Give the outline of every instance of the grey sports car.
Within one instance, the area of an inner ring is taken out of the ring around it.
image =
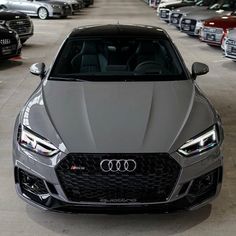
[[[81,27],[73,31],[64,42],[52,66],[46,71],[44,63],[33,64],[30,73],[40,76],[41,82],[24,106],[16,120],[13,139],[13,155],[16,190],[20,197],[29,203],[42,209],[73,212],[90,211],[148,211],[152,210],[168,212],[174,210],[198,208],[206,204],[217,196],[220,190],[222,181],[223,157],[221,151],[221,146],[223,139],[223,131],[219,115],[195,83],[196,76],[208,73],[208,66],[197,62],[193,64],[191,74],[187,69],[179,53],[167,33],[160,28],[149,26],[121,25],[108,25]]]
[[[38,16],[39,18],[44,20],[50,17],[62,17],[62,18],[66,17],[72,13],[70,5],[68,3],[54,0],[0,0],[0,9],[4,9],[15,10],[20,11],[28,15],[33,16]]]

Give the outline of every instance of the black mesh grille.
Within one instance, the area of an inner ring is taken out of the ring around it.
[[[29,20],[27,19],[21,19],[17,20],[12,20],[8,22],[10,23],[8,23],[10,28],[15,31],[20,35],[22,35],[27,34],[31,32],[31,24]]]
[[[183,19],[181,23],[181,30],[187,32],[194,32],[195,30],[197,21],[196,20],[188,19]]]
[[[176,161],[167,154],[68,154],[59,164],[56,168],[56,172],[62,187],[69,200],[78,202],[82,201],[91,202],[152,202],[165,201],[171,193],[175,185],[179,175],[180,167]],[[131,172],[105,172],[101,171],[100,162],[105,159],[132,159],[136,161],[137,167],[135,171]],[[75,166],[77,170],[73,170]]]
[[[171,15],[171,19],[170,20],[172,24],[177,25],[179,24],[182,17],[182,14],[176,13],[172,14]]]

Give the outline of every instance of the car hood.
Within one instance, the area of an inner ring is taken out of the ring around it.
[[[203,131],[215,123],[215,115],[213,110],[206,99],[199,91],[191,80],[166,82],[69,82],[61,81],[61,82],[49,80],[35,92],[26,105],[21,119],[23,124],[27,126],[35,132],[46,138],[63,151],[68,152],[118,153],[145,152],[173,152],[189,139]]]
[[[194,3],[192,2],[187,3],[189,2],[176,2],[178,3],[174,3],[166,5],[165,9],[166,8],[172,10],[180,8],[194,5]]]
[[[17,11],[1,10],[0,11],[0,20],[6,20],[4,21],[13,20],[24,19],[28,19],[27,15],[23,13]]]
[[[188,14],[193,12],[198,11],[206,10],[207,8],[207,7],[191,6],[187,6],[189,7],[184,7],[178,8],[174,10],[173,9],[173,13],[175,13]]]
[[[204,22],[204,26],[217,27],[225,29],[232,28],[236,27],[236,16],[223,16],[219,17],[211,18],[207,20]]]
[[[215,17],[219,17],[218,16],[230,14],[231,12],[221,10],[217,11],[209,10],[211,11],[207,10],[203,10],[205,11],[199,11],[193,12],[187,15],[186,18],[191,19],[197,20],[200,21]]]

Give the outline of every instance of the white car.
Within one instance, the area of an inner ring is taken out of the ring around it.
[[[161,7],[162,8],[164,8],[170,4],[173,4],[182,2],[182,0],[161,0],[160,3],[157,8],[157,15],[159,15]]]
[[[222,42],[222,47],[225,53],[225,56],[231,59],[236,62],[236,28],[230,30],[229,31],[228,29],[227,34]]]

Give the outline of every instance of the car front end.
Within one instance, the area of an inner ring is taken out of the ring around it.
[[[160,19],[169,23],[170,21],[171,23],[171,18],[172,12],[180,9],[186,7],[192,6],[196,4],[196,2],[194,1],[183,0],[183,1],[170,4],[160,9],[160,14],[159,12],[160,18]],[[172,24],[177,26],[178,24],[177,20],[180,16],[181,19],[180,12],[178,12],[172,16]]]
[[[51,143],[37,134],[16,122],[15,133],[14,144],[15,148],[13,153],[14,157],[16,189],[19,195],[27,202],[42,209],[49,210],[74,212],[84,210],[128,210],[132,209],[137,210],[155,210],[163,212],[169,212],[179,210],[191,210],[196,209],[208,203],[217,196],[220,190],[222,182],[222,173],[223,157],[218,145],[208,151],[203,152],[199,155],[199,150],[195,150],[197,154],[191,157],[185,157],[186,153],[184,149],[170,154],[168,153],[96,153],[66,152],[52,146],[46,146]],[[223,138],[223,134],[221,128],[217,124],[209,129],[200,137],[199,142],[210,137],[210,132],[218,138]],[[42,149],[37,155],[24,144],[24,135],[31,139],[37,139],[39,149]],[[133,174],[127,173],[121,170],[119,174],[115,173],[117,166],[118,160],[123,169],[128,166],[130,173],[136,165],[140,167]],[[44,153],[55,152],[52,157],[42,155],[42,150]],[[153,172],[159,173],[158,176],[153,175]],[[135,165],[131,162],[135,160]]]
[[[222,47],[220,46],[224,45],[224,39],[228,30],[236,27],[236,19],[234,15],[236,13],[234,13],[230,16],[225,16],[213,18],[209,19],[205,21],[203,27],[201,31],[200,40],[210,45],[217,46]]]
[[[170,23],[178,28],[180,28],[181,25],[181,21],[183,17],[187,17],[188,15],[193,13],[196,12],[200,11],[205,10],[208,5],[209,7],[210,1],[208,0],[204,0],[206,1],[201,1],[197,2],[195,6],[182,7],[177,9],[173,10],[170,15]]]
[[[211,5],[206,9],[201,10],[203,11],[198,11],[188,15],[187,16],[182,18],[181,25],[181,31],[189,35],[195,36],[199,36],[201,29],[203,26],[204,21],[206,21],[212,18],[215,18],[223,16],[229,16],[234,13],[232,12],[235,10],[234,1],[230,2],[229,4],[227,0],[222,0]],[[215,41],[214,40],[214,36],[212,36],[212,40],[211,40],[210,36],[209,36],[208,41]],[[217,34],[219,33],[218,30],[216,30]],[[208,36],[210,34],[208,32],[207,34]],[[208,30],[210,29],[205,29]]]
[[[231,60],[236,61],[236,29],[230,29],[229,31],[228,29],[226,36],[224,44],[224,48],[225,56],[228,58],[233,59]]]
[[[43,63],[34,64],[31,68],[32,74],[41,76],[42,80],[39,86],[26,103],[16,119],[13,140],[13,158],[16,190],[20,197],[30,204],[45,210],[73,212],[92,211],[108,212],[125,211],[152,211],[169,212],[179,210],[192,210],[206,205],[218,195],[222,185],[223,163],[222,144],[224,136],[220,117],[213,107],[194,82],[197,75],[202,75],[208,73],[208,67],[200,63],[193,64],[192,75],[186,69],[179,53],[167,34],[160,28],[149,26],[106,25],[82,27],[72,32],[63,45],[53,65],[47,73]],[[69,56],[65,62],[64,52]],[[151,57],[159,62],[150,61]]]
[[[168,0],[170,1],[166,0],[166,1],[164,0],[163,1],[159,1],[161,2],[159,3],[156,11],[157,15],[158,15],[162,16],[160,14],[162,9],[170,9],[169,6],[171,6],[173,4],[177,4],[182,2],[182,0]]]
[[[49,1],[51,2],[47,2],[49,10],[49,17],[67,17],[67,16],[72,14],[72,10],[70,4],[62,1]]]
[[[23,13],[14,11],[0,11],[0,25],[7,27],[12,30],[16,32],[19,36],[22,43],[23,43],[31,37],[32,37],[34,32],[34,28],[32,20],[31,21],[30,17]]]
[[[79,13],[81,8],[79,3],[75,0],[69,0],[67,1],[65,2],[67,3],[68,3],[71,9],[71,13],[74,14]],[[64,3],[65,1],[63,0],[58,0]]]
[[[10,59],[11,58],[19,56],[21,53],[21,49],[22,47],[19,36],[13,31],[7,28],[0,26],[0,60]]]

